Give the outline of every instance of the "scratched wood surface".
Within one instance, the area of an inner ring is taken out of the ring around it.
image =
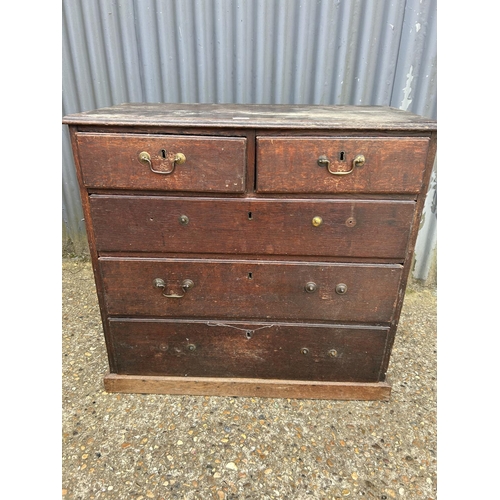
[[[62,123],[80,125],[185,126],[208,126],[216,128],[235,127],[298,129],[318,129],[369,130],[406,130],[429,131],[437,129],[435,121],[395,108],[372,106],[273,105],[199,104],[140,103],[130,103],[65,116]]]
[[[78,133],[77,138],[83,182],[88,187],[100,188],[141,189],[186,191],[243,192],[246,168],[246,138],[232,138],[164,135],[158,136],[151,136],[143,134],[102,134]],[[174,165],[171,157],[181,152],[186,158],[184,163]],[[139,156],[143,151],[149,154],[151,164],[139,161]]]
[[[384,265],[286,262],[272,262],[195,259],[157,259],[115,258],[100,258],[100,266],[106,294],[107,311],[109,315],[191,318],[211,317],[288,320],[312,320],[356,322],[389,323],[392,319],[402,267],[401,265]],[[182,284],[187,279],[193,281],[194,286],[186,292],[182,298],[169,298],[162,295],[183,295]],[[161,278],[166,284],[164,289],[154,288],[155,278]],[[336,286],[344,283],[347,287],[346,294],[337,294]],[[304,289],[309,282],[316,283],[316,291],[309,293]]]
[[[270,193],[418,193],[421,188],[429,141],[427,138],[338,138],[310,137],[306,138],[288,137],[257,137],[257,192]],[[352,172],[348,174],[338,175],[330,173],[326,166],[319,166],[318,159],[322,157],[326,158],[330,163],[329,167],[332,172]],[[362,155],[365,161],[362,166],[354,166],[353,162],[358,155]]]
[[[375,255],[381,258],[404,259],[415,205],[412,201],[381,200],[377,201],[357,200],[283,200],[229,199],[151,196],[91,195],[90,204],[98,251],[111,252],[166,252],[170,253],[229,254],[299,256],[303,255],[369,258]],[[314,217],[321,217],[321,225],[313,226]]]
[[[378,382],[388,328],[361,328],[299,324],[227,324],[217,321],[204,322],[142,321],[114,319],[109,322],[118,374],[139,375],[154,375],[270,378],[370,382]]]

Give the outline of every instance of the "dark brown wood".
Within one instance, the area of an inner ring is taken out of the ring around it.
[[[437,129],[435,121],[399,109],[387,107],[359,106],[345,105],[341,106],[307,105],[255,105],[221,104],[126,103],[111,107],[69,115],[63,118],[63,123],[80,125],[131,126],[147,126],[198,127],[225,128],[223,127],[265,129],[272,128],[291,129],[370,130],[428,131]]]
[[[152,136],[137,134],[101,134],[77,133],[77,138],[83,182],[88,187],[106,187],[137,190],[144,189],[175,191],[206,191],[239,193],[245,190],[246,138],[230,138],[186,136]],[[180,152],[186,156],[185,163],[176,165],[171,174],[155,173],[151,169],[160,172],[170,172],[173,167],[173,156]],[[138,159],[141,152],[146,152],[150,155],[151,167]]]
[[[169,317],[238,318],[284,320],[389,323],[392,319],[402,269],[401,265],[390,265],[278,262],[248,260],[244,261],[160,259],[139,259],[101,258],[100,264],[106,295],[108,315],[155,316]],[[181,286],[185,279],[193,280],[194,286],[181,298],[166,298],[163,293],[178,295],[183,293]],[[154,287],[154,281],[158,277],[166,282],[165,290]],[[347,292],[341,296],[335,291],[338,284],[347,285]],[[308,293],[305,287],[310,282],[317,284],[316,292]]]
[[[104,377],[104,384],[106,391],[114,393],[172,394],[256,397],[310,399],[363,400],[379,400],[386,401],[390,399],[391,386],[384,382],[369,383],[349,382],[327,382],[304,380],[305,381],[245,378],[234,379],[228,378],[211,378],[129,375],[119,375],[110,373]]]
[[[121,320],[111,319],[110,328],[116,361],[116,373],[132,375],[163,375],[197,377],[221,377],[274,378],[300,380],[378,382],[388,332],[388,328],[373,328],[333,327],[328,325],[227,323],[215,320],[204,322]]]
[[[412,224],[412,231],[406,257],[406,264],[403,269],[400,291],[396,305],[395,314],[392,320],[382,373],[384,378],[388,368],[391,354],[404,300],[404,293],[406,289],[410,273],[413,266],[414,251],[420,225],[422,213],[434,164],[437,147],[437,134],[433,133],[430,143],[428,154],[426,159],[425,172],[422,189],[417,201],[417,208],[414,215],[414,220]]]
[[[211,253],[299,256],[303,255],[370,258],[373,254],[381,258],[397,258],[404,260],[415,203],[406,201],[328,200],[279,200],[191,198],[127,196],[104,196],[94,195],[89,198],[98,251],[162,252]],[[319,226],[313,226],[314,217],[321,217],[322,221]]]
[[[65,117],[71,136],[111,372],[104,379],[107,391],[177,394],[200,394],[333,399],[388,400],[391,388],[385,381],[412,260],[424,201],[436,150],[436,122],[395,108],[347,106],[160,104],[126,104]],[[316,161],[326,155],[332,172],[350,170],[355,155],[365,155],[365,164],[347,175],[335,176]],[[182,152],[187,158],[169,174],[154,173],[138,155],[145,150],[151,157],[151,168],[162,171],[171,168],[173,155]],[[314,217],[321,217],[321,225],[312,225]]]
[[[290,192],[299,193],[418,193],[421,188],[429,140],[425,138],[311,138],[257,137],[257,161],[258,167],[257,192],[266,193]],[[357,155],[363,155],[365,159],[364,166],[355,166],[351,174],[343,175],[330,174],[326,166],[317,165],[319,157],[326,157],[330,162],[330,169],[334,172],[349,172],[353,167],[353,161]]]

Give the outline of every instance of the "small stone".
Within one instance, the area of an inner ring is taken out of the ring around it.
[[[219,472],[215,472],[213,475],[213,477],[217,479],[221,477],[221,473]]]
[[[398,491],[401,496],[403,496],[405,492],[404,488],[400,487]]]
[[[167,459],[170,461],[173,461],[173,457],[171,455],[167,455]]]
[[[108,488],[108,492],[109,491],[113,490],[113,486],[111,485],[109,486],[108,486],[107,490]]]
[[[355,472],[354,471],[351,475],[351,477],[355,480],[359,479],[358,478],[358,474]]]
[[[88,458],[88,454],[83,454],[82,456],[82,460],[83,458],[84,460]]]
[[[220,500],[224,500],[225,496],[225,493],[224,492],[219,490],[217,493],[218,496]]]
[[[62,496],[68,495],[67,494],[68,490],[66,489],[62,489]]]
[[[349,496],[350,494],[350,490],[345,489],[343,490],[342,491],[342,495],[345,496]]]
[[[147,489],[146,496],[149,498],[154,498],[154,495],[152,491],[148,490]]]
[[[229,462],[226,466],[227,469],[237,471],[238,469],[235,463],[233,462]]]
[[[396,498],[396,494],[394,490],[390,489],[386,489],[386,493],[392,498]]]
[[[329,457],[327,460],[327,464],[329,467],[333,467],[334,463],[333,462]]]
[[[183,445],[183,441],[182,440],[178,440],[177,443],[178,446]]]

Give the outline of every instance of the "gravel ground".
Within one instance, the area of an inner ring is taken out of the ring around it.
[[[118,499],[122,500],[171,499],[334,499],[349,498],[429,500],[436,497],[436,289],[412,285],[407,293],[388,374],[393,389],[390,402],[363,402],[221,397],[110,394],[104,391],[103,378],[108,368],[94,283],[90,263],[73,260],[63,260],[62,396],[62,498],[67,499]]]

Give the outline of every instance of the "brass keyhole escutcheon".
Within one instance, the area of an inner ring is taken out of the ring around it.
[[[320,216],[315,216],[312,220],[312,225],[316,227],[320,226],[322,224],[323,220]]]

